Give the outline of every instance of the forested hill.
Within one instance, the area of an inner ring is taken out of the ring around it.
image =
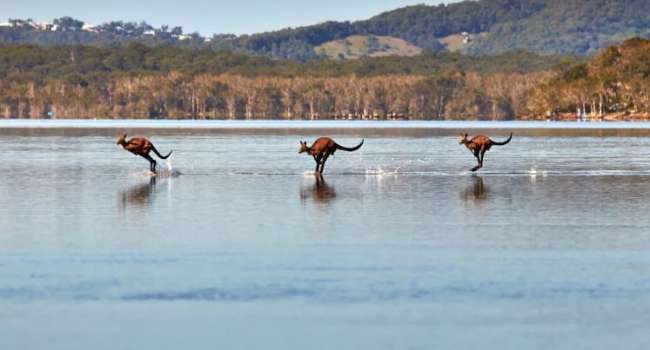
[[[155,75],[177,72],[190,76],[205,74],[223,74],[253,77],[259,76],[272,77],[334,77],[347,76],[368,77],[384,75],[405,75],[434,76],[439,74],[461,72],[475,72],[483,74],[502,73],[529,73],[552,70],[575,62],[575,58],[560,56],[543,56],[520,51],[506,54],[478,57],[453,53],[428,54],[411,57],[383,57],[344,61],[317,61],[301,62],[290,60],[278,60],[235,53],[186,49],[169,46],[158,46],[152,47],[138,43],[132,43],[125,46],[106,48],[92,46],[44,47],[29,45],[0,46],[0,83],[29,79],[44,81],[60,78],[67,81],[91,80],[97,77],[107,78],[148,74]]]
[[[303,57],[313,55],[309,48],[334,40],[356,35],[390,36],[400,38],[425,50],[438,51],[447,49],[476,54],[495,54],[520,49],[539,53],[582,54],[592,54],[602,48],[632,37],[650,37],[650,1],[644,0],[479,0],[432,6],[422,5],[407,7],[384,13],[365,21],[353,22],[330,22],[308,27],[240,37],[233,41],[232,45],[252,52],[265,54],[276,57]]]
[[[178,27],[154,28],[146,24],[112,22],[86,29],[83,22],[68,18],[57,19],[61,25],[44,29],[29,24],[27,20],[13,20],[11,27],[0,27],[0,44],[21,43],[44,45],[111,45],[135,41],[151,45],[164,43],[176,46],[234,51],[271,57],[307,60],[322,57],[326,51],[329,58],[357,58],[350,52],[360,52],[364,55],[400,54],[400,48],[409,48],[405,55],[414,51],[414,46],[427,52],[452,51],[475,54],[496,54],[520,49],[538,53],[577,54],[592,54],[602,48],[632,37],[650,37],[650,0],[478,0],[433,6],[421,5],[407,7],[384,13],[363,21],[351,22],[327,22],[311,26],[243,36],[219,35],[205,39],[196,33],[186,34]],[[346,40],[352,36],[357,40]],[[323,45],[329,49],[322,50]]]

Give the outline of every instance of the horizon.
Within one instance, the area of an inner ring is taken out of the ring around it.
[[[312,25],[328,21],[355,21],[367,19],[385,12],[399,8],[421,4],[430,5],[448,4],[459,1],[378,0],[370,4],[358,4],[335,0],[326,3],[316,2],[305,5],[303,1],[291,0],[283,0],[273,3],[268,3],[261,0],[253,0],[223,6],[224,1],[212,2],[205,0],[192,0],[180,9],[175,2],[169,1],[131,3],[124,0],[117,0],[110,3],[93,4],[79,0],[65,0],[58,2],[42,2],[38,0],[25,0],[4,5],[2,23],[10,18],[31,19],[37,22],[49,22],[56,18],[67,16],[80,20],[87,24],[97,25],[111,21],[146,22],[156,27],[165,25],[182,27],[185,33],[197,32],[201,35],[208,37],[214,34],[229,34],[244,35]],[[214,17],[205,15],[215,10]],[[343,14],[342,7],[346,10]]]

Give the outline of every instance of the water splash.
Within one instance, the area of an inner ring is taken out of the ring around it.
[[[128,173],[128,176],[134,178],[150,178],[156,176],[156,173],[152,172],[148,170],[146,170],[141,171],[133,171]]]
[[[171,173],[173,172],[173,168],[171,160],[173,155],[169,155],[171,156],[167,158],[165,162],[166,166],[167,166],[167,170]]]
[[[528,170],[528,174],[531,178],[532,179],[536,178],[538,175],[542,177],[547,177],[548,175],[548,171],[544,170],[541,171],[539,170],[534,166]]]
[[[163,178],[174,178],[179,176],[183,174],[179,171],[180,170],[174,169],[172,170],[165,170],[161,171],[156,174],[156,177]]]
[[[140,179],[156,177],[157,178],[173,178],[182,175],[180,171],[176,169],[169,170],[165,169],[166,170],[160,170],[156,173],[149,171],[134,171],[128,173],[128,177],[135,178],[140,178]]]
[[[379,165],[375,168],[369,168],[365,170],[365,175],[368,176],[395,176],[400,174],[400,171],[401,167],[395,167],[393,170],[385,169],[380,165]]]

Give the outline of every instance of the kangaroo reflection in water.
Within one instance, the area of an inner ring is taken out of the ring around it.
[[[483,202],[487,200],[489,192],[489,187],[485,183],[482,177],[478,176],[471,176],[471,184],[461,191],[460,194],[461,199],[466,202]]]
[[[331,201],[336,198],[336,192],[333,186],[328,185],[323,176],[318,174],[315,177],[315,182],[311,188],[302,188],[300,195],[302,200],[304,201],[310,197],[314,202],[323,204],[327,204]]]
[[[120,209],[125,210],[130,207],[134,207],[145,208],[151,205],[152,201],[152,196],[155,192],[156,182],[156,177],[152,176],[148,182],[139,184],[131,187],[125,190],[120,193]]]

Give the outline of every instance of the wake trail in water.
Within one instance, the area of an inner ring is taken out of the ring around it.
[[[154,177],[159,178],[172,178],[177,177],[184,174],[182,172],[174,168],[172,164],[172,155],[166,159],[164,164],[166,169],[159,169],[156,173],[149,171],[144,171],[130,172],[128,177],[143,178],[150,178]]]
[[[377,167],[363,170],[341,171],[330,171],[322,175],[328,177],[338,176],[363,177],[397,177],[401,176],[446,177],[487,176],[544,178],[551,176],[650,176],[650,171],[618,170],[610,170],[606,169],[598,170],[545,170],[533,169],[521,171],[485,171],[471,172],[466,170],[460,171],[403,170],[396,168],[392,169],[388,168]],[[177,177],[181,175],[185,177],[192,176],[249,176],[272,177],[286,177],[290,176],[307,177],[313,177],[317,175],[314,171],[227,171],[201,172],[192,172],[188,173],[173,169],[160,171],[156,174],[146,171],[131,172],[128,176],[142,178],[157,177],[161,178],[168,177]]]
[[[136,171],[128,173],[128,177],[135,178],[145,179],[154,178],[175,178],[185,174],[178,170],[174,169],[172,170],[163,170],[156,173],[149,171]]]
[[[650,170],[620,169],[575,169],[561,170],[540,169],[535,166],[520,170],[490,170],[482,169],[476,172],[472,172],[466,169],[460,170],[449,169],[437,170],[426,169],[422,166],[410,167],[380,164],[367,166],[356,169],[332,169],[325,172],[324,177],[341,176],[378,177],[420,176],[429,177],[455,177],[478,176],[490,176],[544,178],[551,176],[650,176]],[[174,167],[170,158],[165,161],[165,170],[160,170],[157,174],[147,171],[141,171],[129,173],[129,177],[148,178],[152,177],[165,178],[173,178],[181,175],[188,176],[287,176],[312,177],[318,175],[313,170],[273,169],[249,170],[215,169],[206,169],[195,172],[182,172]]]

